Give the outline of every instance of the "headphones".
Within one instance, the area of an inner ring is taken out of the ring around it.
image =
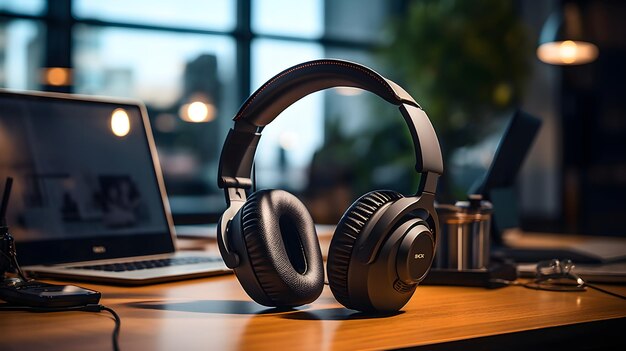
[[[421,175],[417,195],[405,196],[392,190],[376,190],[363,195],[349,207],[337,225],[329,247],[327,267],[328,282],[335,298],[345,307],[366,312],[390,312],[399,310],[408,302],[419,282],[425,278],[432,264],[439,227],[434,204],[438,176],[443,173],[443,162],[437,136],[425,112],[404,89],[370,69],[352,62],[330,59],[322,59],[303,63],[287,69],[270,79],[248,98],[234,118],[234,126],[228,133],[221,153],[218,174],[218,186],[224,189],[227,206],[218,223],[218,246],[226,265],[233,270],[247,294],[257,303],[271,307],[288,308],[310,303],[320,296],[324,283],[324,274],[322,256],[313,221],[305,206],[293,195],[283,190],[259,190],[247,196],[246,190],[252,188],[251,173],[255,152],[263,129],[285,109],[308,94],[329,88],[343,86],[354,87],[369,91],[398,106],[410,130],[416,157],[416,171]]]

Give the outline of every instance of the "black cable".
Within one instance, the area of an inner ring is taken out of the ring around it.
[[[121,326],[121,319],[117,313],[112,309],[103,305],[97,304],[92,304],[83,306],[61,307],[41,307],[19,306],[7,304],[0,304],[0,311],[23,311],[40,313],[55,312],[83,311],[86,312],[96,312],[107,311],[114,317],[115,326],[112,335],[113,351],[119,351],[119,334]]]
[[[522,283],[517,281],[513,281],[500,279],[493,279],[489,281],[495,283],[500,283],[506,285],[517,286],[521,286],[532,289],[540,289],[538,285],[531,285],[535,281],[528,283]],[[584,282],[582,285],[583,287],[587,287],[621,299],[626,299],[626,296],[610,291],[588,283]],[[549,290],[552,291],[557,291],[555,290]]]
[[[8,177],[5,183],[5,189],[3,195],[2,201],[0,207],[0,226],[5,227],[7,227],[6,222],[6,213],[8,206],[8,204],[10,197],[12,187],[13,179],[12,177]]]
[[[626,296],[616,293],[606,290],[597,286],[586,283],[583,285],[588,287],[599,291],[613,296],[618,298],[625,299],[626,299]]]
[[[112,309],[103,305],[99,305],[101,309],[101,310],[109,312],[113,316],[115,323],[114,332],[113,330],[112,339],[113,347],[114,351],[119,351],[119,334],[121,326],[121,319],[117,313]]]
[[[0,238],[0,239],[8,242],[8,248],[9,252],[7,254],[0,249],[0,253],[8,260],[9,268],[12,266],[16,271],[18,275],[22,280],[27,281],[29,280],[24,273],[21,268],[17,260],[14,240],[10,234],[6,231],[1,234],[4,237]],[[0,274],[4,274],[6,272],[0,272]],[[2,229],[7,229],[6,227],[2,227]]]
[[[14,259],[14,257],[8,255],[1,250],[0,249],[0,254],[7,260],[9,264],[8,267],[13,267],[17,273],[20,278],[25,281],[29,280],[25,275],[21,269],[21,268]],[[6,272],[0,272],[0,278],[2,274]]]
[[[10,253],[13,256],[10,256],[0,250],[0,254],[2,254],[9,262],[9,267],[13,266],[17,273],[20,278],[25,281],[29,281],[25,274],[22,270],[18,263],[16,258],[14,255],[14,251]],[[0,272],[0,274],[4,273],[5,272]]]
[[[8,262],[10,266],[11,265],[13,260],[12,259],[12,258],[1,250],[0,251],[0,255],[1,253]]]

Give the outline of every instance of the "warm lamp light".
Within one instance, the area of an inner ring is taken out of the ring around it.
[[[567,40],[565,41],[546,43],[539,46],[537,50],[537,54],[540,60],[546,63],[557,65],[573,65],[589,63],[595,60],[598,55],[598,50],[597,46],[591,43],[585,42]]]
[[[213,104],[201,101],[194,101],[187,104],[183,104],[180,109],[179,114],[181,119],[187,122],[198,123],[211,122],[215,117],[215,108]]]
[[[48,85],[55,86],[66,86],[70,84],[71,80],[71,71],[69,68],[59,67],[51,67],[47,68],[44,68],[43,73],[43,82]]]
[[[537,56],[543,62],[555,65],[578,65],[593,62],[598,56],[598,49],[596,45],[585,39],[580,11],[576,4],[571,3],[565,5],[562,12],[556,12],[551,15],[546,22],[542,30],[540,37],[540,44],[537,50]]]
[[[130,122],[129,117],[126,111],[122,107],[114,110],[111,116],[111,127],[113,134],[119,137],[124,137],[129,133],[130,129]]]
[[[187,109],[187,113],[189,118],[192,122],[202,122],[207,120],[209,115],[209,110],[208,105],[204,103],[199,101],[195,101],[188,105]]]

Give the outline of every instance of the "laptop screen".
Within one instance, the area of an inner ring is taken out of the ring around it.
[[[16,240],[19,259],[22,264],[60,262],[167,252],[173,249],[168,215],[148,122],[140,104],[85,99],[56,94],[23,94],[0,91],[0,185],[9,177],[15,179],[6,218],[10,232]]]

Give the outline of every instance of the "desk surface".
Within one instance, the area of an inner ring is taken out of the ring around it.
[[[626,317],[626,301],[592,290],[580,293],[539,291],[513,286],[492,290],[477,288],[425,286],[418,288],[413,298],[400,314],[378,318],[363,316],[341,307],[333,298],[327,286],[317,302],[294,311],[277,312],[251,302],[232,275],[217,277],[139,287],[119,287],[85,284],[80,285],[101,291],[103,295],[102,303],[116,310],[122,318],[120,345],[122,350],[285,350],[293,349],[318,350],[391,349],[468,339],[594,321]],[[2,312],[0,320],[0,350],[110,350],[113,322],[106,313],[65,312],[55,313]],[[626,294],[626,286],[606,286],[614,291]]]

